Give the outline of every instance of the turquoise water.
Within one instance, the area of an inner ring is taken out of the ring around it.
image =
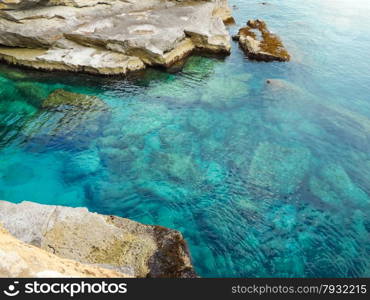
[[[207,277],[347,277],[370,276],[370,26],[370,6],[368,0],[269,1],[267,6],[255,1],[231,0],[238,26],[228,28],[233,34],[247,19],[259,17],[266,20],[271,30],[280,35],[293,58],[290,63],[256,63],[247,60],[235,43],[231,57],[223,59],[194,56],[187,61],[182,71],[175,73],[151,70],[125,78],[103,78],[94,76],[27,71],[0,65],[0,199],[18,202],[25,200],[43,203],[85,207],[100,213],[119,215],[149,224],[158,224],[180,230],[188,240],[197,273]],[[40,109],[41,101],[57,88],[100,97],[108,108],[101,111],[49,112]],[[280,79],[270,86],[264,82],[269,78]]]

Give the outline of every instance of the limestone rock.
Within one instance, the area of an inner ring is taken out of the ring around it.
[[[43,0],[1,0],[0,3],[0,9],[15,9],[31,7],[36,5],[42,1]]]
[[[18,240],[7,232],[0,223],[0,277],[105,277],[132,277],[114,270],[110,270],[95,266],[81,264],[81,263],[68,259],[63,259],[46,251]]]
[[[290,147],[282,146],[274,143],[264,142],[259,144],[250,165],[248,173],[248,184],[255,189],[262,192],[270,192],[274,194],[289,195],[295,192],[299,189],[310,166],[311,157],[311,153],[309,149],[299,146]]]
[[[124,74],[128,72],[143,69],[147,65],[156,65],[168,67],[192,53],[195,49],[214,53],[229,54],[231,48],[229,35],[223,22],[229,22],[232,17],[226,0],[173,1],[169,0],[136,0],[126,1],[114,0],[105,2],[92,0],[60,0],[38,1],[3,0],[4,5],[0,9],[0,47],[0,59],[12,64],[47,70],[61,70],[102,74]]]
[[[259,61],[264,61],[268,62],[273,61],[290,61],[290,56],[279,37],[269,31],[265,22],[257,19],[258,20],[250,20],[247,22],[247,26],[240,29],[237,35],[234,36],[233,39],[239,41],[240,46],[245,52],[248,58]]]
[[[144,63],[138,58],[107,50],[87,47],[68,41],[68,47],[66,42],[61,48],[61,43],[47,50],[43,49],[14,48],[8,47],[0,47],[0,59],[10,64],[29,67],[31,68],[49,71],[58,70],[62,71],[81,72],[94,74],[111,75],[125,74],[130,71],[140,70],[145,68]]]
[[[187,246],[182,236],[179,232],[158,226],[145,225],[126,219],[118,217],[101,215],[89,212],[86,208],[76,208],[42,205],[30,202],[23,202],[19,204],[14,204],[0,200],[0,221],[9,232],[22,241],[33,245],[64,258],[71,259],[84,263],[108,266],[118,271],[123,270],[127,273],[131,273],[136,277],[196,277],[195,273],[191,263]]]
[[[49,95],[47,99],[44,100],[42,104],[42,108],[53,111],[63,111],[72,110],[76,108],[80,111],[99,111],[104,110],[106,104],[97,97],[70,92],[62,89],[57,89]]]

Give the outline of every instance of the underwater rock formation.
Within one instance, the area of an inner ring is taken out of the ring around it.
[[[89,212],[86,208],[77,208],[42,205],[30,202],[24,202],[16,204],[0,201],[0,221],[11,234],[22,241],[41,248],[63,258],[75,260],[82,263],[93,264],[109,268],[134,277],[196,277],[189,254],[187,245],[181,234],[177,231],[158,226],[145,225],[126,219],[118,217],[101,215]]]
[[[8,233],[0,223],[0,277],[85,277],[97,277],[101,278],[120,277],[133,277],[114,270],[105,269],[100,267],[82,264],[76,261],[68,259],[63,259],[53,254],[39,248],[20,241]]]
[[[94,110],[100,111],[105,108],[105,103],[95,96],[91,96],[69,92],[62,89],[58,89],[53,92],[44,100],[42,104],[42,108],[47,110],[54,111],[64,111],[76,109],[80,111],[89,111]]]
[[[115,0],[107,2],[84,0],[67,1],[63,0],[36,1],[4,0],[0,2],[0,59],[8,63],[37,69],[73,71],[100,74],[124,74],[128,72],[143,69],[147,66],[170,66],[197,50],[214,53],[229,54],[231,49],[230,38],[224,24],[232,21],[231,11],[227,4],[227,0],[207,0],[190,1],[157,0],[149,1],[137,0],[129,1]]]
[[[276,194],[277,193],[287,195],[294,193],[299,187],[309,167],[311,157],[311,153],[307,148],[299,147],[287,147],[272,143],[266,142],[262,142],[258,147],[255,152],[254,156],[250,165],[248,174],[249,182],[255,189],[262,189],[262,191],[266,190]]]
[[[247,22],[247,26],[240,29],[237,35],[233,37],[234,40],[239,41],[240,46],[245,52],[249,59],[253,59],[253,60],[270,62],[271,61],[290,61],[290,56],[279,37],[269,31],[265,22],[257,19],[258,20],[250,20]]]

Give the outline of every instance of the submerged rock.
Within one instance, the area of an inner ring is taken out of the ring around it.
[[[272,61],[290,61],[290,56],[279,37],[269,31],[265,22],[257,19],[258,20],[250,20],[247,22],[247,26],[240,29],[237,35],[234,36],[233,39],[239,41],[240,45],[250,59],[269,62]]]
[[[324,202],[334,207],[342,205],[344,201],[347,201],[353,205],[360,207],[364,207],[370,203],[370,198],[365,191],[355,184],[342,166],[334,164],[328,164],[320,170],[318,178],[314,177],[310,179],[310,189],[313,194]]]
[[[82,152],[75,155],[65,162],[63,171],[64,179],[67,181],[73,181],[93,174],[99,171],[101,167],[101,163],[99,155],[97,151],[91,150],[87,150]]]
[[[19,204],[14,204],[0,200],[0,221],[9,232],[22,241],[33,245],[64,258],[71,259],[84,263],[106,266],[117,271],[128,270],[136,277],[196,277],[195,273],[191,263],[187,245],[182,236],[179,232],[159,226],[144,225],[124,218],[100,215],[95,213],[91,213],[85,208],[76,208],[42,205],[30,202],[23,202]]]
[[[29,8],[36,5],[42,1],[43,0],[2,0],[0,4],[0,9],[4,9],[9,10],[23,8]]]
[[[16,82],[15,85],[20,95],[25,99],[31,104],[36,107],[39,107],[43,99],[44,100],[48,95],[48,91],[39,84],[37,83],[25,81],[19,81],[21,82]]]
[[[231,108],[236,106],[241,102],[246,100],[250,93],[248,82],[251,78],[250,74],[243,74],[239,75],[230,75],[226,77],[213,77],[208,80],[203,93],[201,97],[201,102],[210,106],[214,108]]]
[[[212,115],[207,111],[201,108],[197,108],[192,111],[188,119],[188,123],[190,127],[201,135],[209,133],[210,131],[214,129],[215,122],[213,119]]]
[[[42,104],[42,108],[52,111],[65,111],[72,110],[76,109],[82,111],[101,111],[106,108],[105,103],[98,98],[94,96],[84,95],[66,91],[62,89],[58,89],[49,95],[47,99],[44,100]]]
[[[27,1],[7,0],[0,3],[0,46],[0,59],[12,64],[47,70],[61,70],[102,74],[124,74],[128,72],[143,69],[148,65],[170,66],[197,50],[215,53],[230,54],[230,37],[224,25],[233,19],[226,0],[173,1],[169,0],[138,0],[126,1],[114,0],[107,2],[85,0],[69,1],[49,0],[45,1],[31,0]]]
[[[24,164],[20,163],[14,163],[9,165],[4,169],[0,168],[2,175],[0,176],[0,180],[3,180],[6,184],[14,186],[25,184],[31,180],[36,176],[34,173],[33,169]]]
[[[108,106],[101,100],[95,96],[88,95],[70,92],[62,89],[58,89],[49,94],[49,96],[41,102],[40,106],[41,110],[33,116],[32,125],[23,129],[24,135],[28,137],[27,144],[31,146],[35,143],[37,147],[62,145],[63,147],[67,144],[71,147],[75,147],[81,150],[89,146],[91,142],[90,135],[96,135],[101,130],[111,116],[111,112]],[[83,131],[83,136],[80,135]]]
[[[137,102],[133,108],[125,123],[122,128],[122,134],[128,137],[142,137],[142,136],[159,129],[167,123],[171,121],[173,117],[171,110],[163,103]]]

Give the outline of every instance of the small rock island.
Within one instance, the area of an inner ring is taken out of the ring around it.
[[[123,218],[112,216],[107,216],[89,212],[86,208],[76,208],[46,205],[29,202],[24,202],[16,204],[0,200],[0,277],[7,277],[72,277],[128,277],[143,278],[147,277],[166,278],[192,278],[196,277],[191,261],[187,245],[181,234],[177,231],[158,226],[145,225]]]

